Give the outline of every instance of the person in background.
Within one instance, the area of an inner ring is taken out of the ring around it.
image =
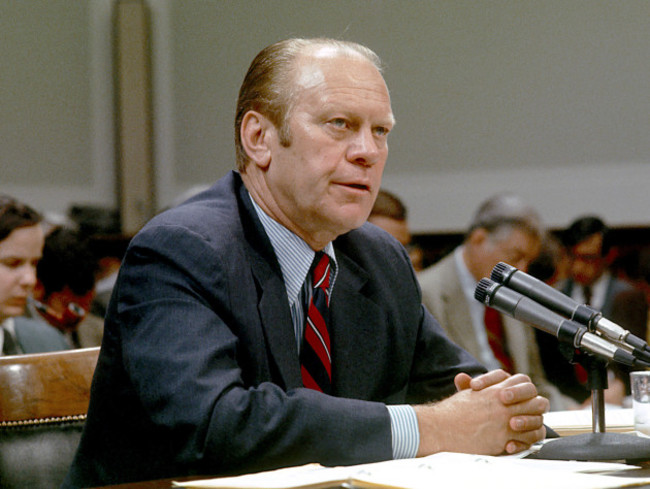
[[[579,303],[589,305],[602,313],[604,317],[618,324],[640,338],[646,338],[648,308],[644,293],[629,283],[614,277],[609,268],[612,252],[609,227],[598,216],[584,216],[574,220],[563,233],[563,243],[569,253],[570,261],[569,276],[562,286],[561,291]],[[572,365],[565,359],[573,353],[558,344],[557,338],[550,337],[540,344],[540,351],[545,367],[547,377],[564,392],[580,402],[587,401],[591,393],[586,384],[587,380],[586,373],[580,366]],[[609,387],[605,394],[607,403],[620,405],[625,395],[629,393],[629,370],[619,365],[609,364],[614,375],[610,376]]]
[[[642,290],[646,297],[646,303],[648,303],[650,308],[650,247],[646,246],[640,249],[638,253],[636,270],[630,275],[634,275],[632,279],[635,286],[640,290]],[[649,314],[645,340],[650,343],[650,314]]]
[[[534,277],[557,289],[561,289],[564,285],[569,276],[569,271],[571,263],[570,257],[566,248],[558,236],[548,231],[543,238],[539,255],[529,264],[528,273]],[[548,334],[540,332],[542,334]]]
[[[409,228],[408,221],[407,209],[400,199],[394,194],[384,189],[380,189],[370,214],[367,221],[376,225],[395,237],[407,250],[415,271],[420,271],[423,266],[423,254],[421,248],[412,243],[412,236]]]
[[[106,315],[104,338],[95,374],[87,420],[78,450],[63,487],[84,487],[197,474],[235,474],[316,462],[325,465],[347,465],[449,451],[495,454],[520,452],[545,436],[542,415],[549,406],[526,376],[488,371],[466,352],[448,340],[433,317],[422,306],[415,274],[405,249],[387,233],[366,222],[379,189],[388,151],[387,139],[395,120],[377,55],[360,44],[328,39],[289,39],[266,47],[253,60],[239,92],[235,122],[237,167],[207,190],[151,219],[130,242]]]
[[[500,262],[505,262],[523,271],[527,270],[529,264],[538,256],[545,231],[538,212],[513,193],[496,194],[482,203],[475,213],[462,245],[438,262],[418,274],[424,304],[434,315],[451,339],[484,363],[489,369],[502,368],[512,373],[517,372],[528,375],[543,395],[549,399],[552,409],[557,410],[575,407],[575,402],[563,395],[545,377],[535,339],[535,329],[478,302],[474,297],[474,292],[479,281],[485,277],[489,278],[495,265]]]
[[[8,196],[0,196],[0,351],[5,355],[64,350],[68,348],[64,338],[56,329],[41,322],[21,317],[36,284],[36,271],[37,263],[41,259],[44,241],[43,231],[41,225],[41,216],[34,210],[22,203]]]
[[[65,227],[55,227],[46,235],[42,258],[37,265],[37,281],[33,295],[26,312],[27,317],[43,320],[60,331],[67,339],[71,347],[78,348],[100,346],[103,332],[103,319],[89,312],[95,293],[95,281],[98,268],[97,260],[90,248],[89,240],[79,232]]]
[[[600,311],[605,316],[641,338],[646,338],[647,310],[647,303],[642,292],[631,284],[614,276],[609,269],[612,258],[612,251],[610,230],[603,220],[595,216],[585,216],[577,219],[569,226],[564,234],[564,243],[571,257],[570,276],[561,290],[580,303],[587,304]],[[626,300],[619,300],[622,296]]]

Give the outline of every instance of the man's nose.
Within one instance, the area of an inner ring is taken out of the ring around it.
[[[36,266],[29,264],[22,266],[20,272],[21,273],[20,280],[21,285],[26,287],[33,288],[35,287],[37,279],[36,270]]]
[[[357,131],[348,149],[348,160],[360,164],[368,166],[373,165],[379,161],[381,151],[379,145],[370,128],[363,128]]]

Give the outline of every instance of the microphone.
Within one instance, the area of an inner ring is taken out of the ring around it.
[[[481,302],[523,322],[530,323],[539,329],[555,336],[561,341],[588,352],[629,366],[650,365],[636,358],[630,353],[595,334],[588,331],[586,327],[576,322],[561,316],[529,298],[517,292],[487,278],[482,278],[475,290],[475,298]]]
[[[560,291],[504,262],[500,262],[492,270],[491,279],[508,287],[536,301],[557,313],[562,314],[577,322],[586,326],[590,326],[605,337],[622,346],[630,349],[637,356],[646,361],[650,361],[650,348],[645,341],[611,321],[603,317],[600,312],[586,305],[580,304]]]

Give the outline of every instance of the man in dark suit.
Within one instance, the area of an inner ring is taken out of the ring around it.
[[[646,331],[648,308],[644,293],[629,283],[615,277],[609,270],[611,246],[610,230],[603,220],[596,216],[583,216],[574,220],[563,233],[563,243],[570,256],[569,278],[557,287],[577,302],[587,304],[602,313],[604,317],[618,324],[640,338],[646,339]],[[542,359],[547,376],[554,383],[566,394],[581,402],[589,398],[590,392],[586,384],[586,372],[570,364],[564,356],[556,338],[548,335],[543,338],[538,337]],[[605,394],[607,402],[620,405],[626,390],[629,395],[629,370],[619,365],[611,365],[616,377],[611,379],[609,389]]]
[[[219,180],[213,187],[151,220],[130,243],[109,307],[85,432],[64,487],[79,487],[192,474],[229,474],[316,462],[328,465],[351,464],[428,454],[443,450],[494,454],[522,450],[545,435],[541,415],[549,405],[526,376],[510,376],[499,370],[471,379],[485,370],[467,353],[447,340],[431,315],[422,307],[415,275],[404,248],[388,234],[365,222],[379,188],[387,153],[387,136],[394,123],[389,96],[374,53],[359,45],[335,40],[291,40],[268,46],[253,61],[240,91],[236,119],[238,170]]]

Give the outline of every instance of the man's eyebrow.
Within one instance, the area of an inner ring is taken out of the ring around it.
[[[382,122],[380,122],[380,125],[387,125],[394,129],[395,126],[397,121],[396,121],[395,117],[391,114],[391,116],[387,119]]]

